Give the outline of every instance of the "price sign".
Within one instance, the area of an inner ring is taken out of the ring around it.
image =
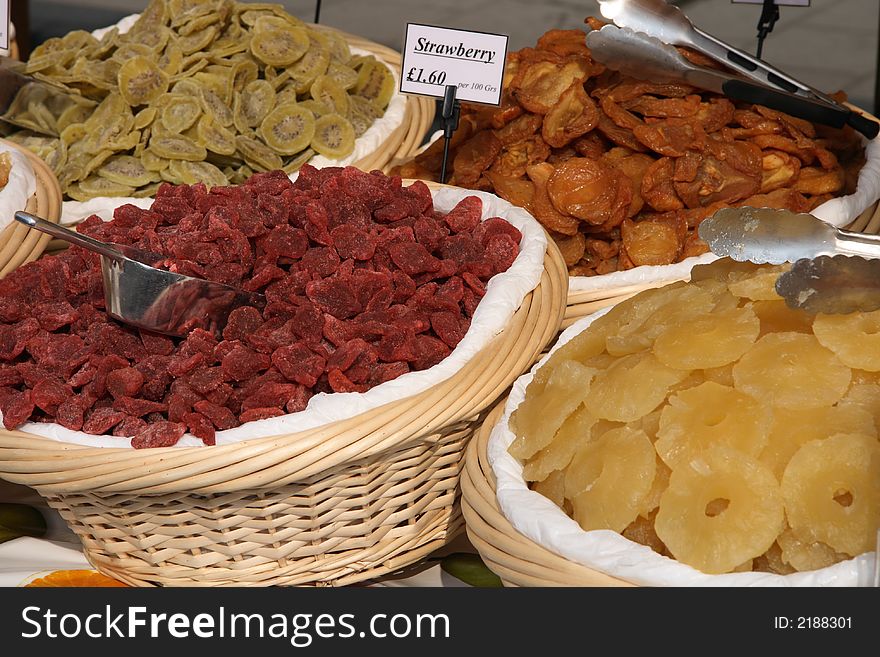
[[[799,6],[806,7],[810,6],[810,0],[774,0],[774,4],[780,6],[786,5],[787,6]],[[731,0],[732,3],[751,4],[764,4],[764,0]]]
[[[0,49],[8,50],[10,46],[9,40],[10,24],[10,0],[5,0],[7,1],[0,0]]]
[[[503,35],[453,29],[409,23],[407,27],[403,56],[400,92],[432,96],[443,98],[446,85],[455,85],[458,100],[494,105],[500,104],[508,37]]]

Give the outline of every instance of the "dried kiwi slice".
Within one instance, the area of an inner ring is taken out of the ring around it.
[[[350,108],[349,118],[357,137],[361,136],[378,118],[382,117],[384,112],[372,101],[361,96],[350,96]]]
[[[118,183],[97,175],[93,175],[80,182],[79,187],[83,193],[92,197],[117,196],[130,196],[134,190],[133,186]]]
[[[202,52],[217,37],[218,29],[214,24],[179,39],[177,43],[184,55],[189,55],[196,52]]]
[[[326,75],[338,82],[341,87],[346,90],[351,89],[356,83],[359,76],[357,71],[344,64],[334,61],[327,67]]]
[[[284,67],[291,65],[303,56],[309,48],[310,42],[305,29],[291,26],[273,28],[256,31],[252,36],[250,46],[251,53],[259,60],[271,66]]]
[[[158,177],[155,172],[148,171],[139,159],[129,155],[118,155],[109,159],[96,171],[97,175],[118,184],[133,187],[140,187],[158,181]]]
[[[128,60],[120,67],[118,75],[118,86],[123,99],[132,107],[146,104],[157,99],[169,89],[169,76],[157,66],[155,62],[143,56],[137,56]]]
[[[74,104],[64,110],[58,118],[56,123],[59,134],[70,125],[78,124],[88,119],[94,111],[94,108],[82,105]]]
[[[337,114],[328,114],[317,119],[315,123],[315,132],[310,145],[315,151],[327,157],[337,159],[345,157],[353,151],[355,139],[355,134],[351,123],[345,118]]]
[[[310,111],[294,104],[288,104],[277,107],[265,117],[260,126],[258,133],[264,142],[277,153],[291,155],[298,153],[309,146],[315,132],[315,119]]]
[[[221,170],[212,164],[205,162],[191,162],[178,160],[171,163],[169,169],[171,174],[186,184],[191,185],[201,182],[208,187],[223,186],[228,185],[228,179]]]
[[[252,129],[258,126],[274,107],[276,103],[276,93],[273,85],[265,80],[255,80],[247,85],[242,92],[241,97],[240,109],[245,125]]]
[[[158,113],[158,109],[153,106],[143,109],[134,116],[133,128],[136,130],[141,130],[152,124]]]
[[[167,75],[172,76],[180,72],[183,60],[183,52],[175,42],[171,42],[166,47],[164,51],[157,60],[157,64]]]
[[[162,110],[160,119],[163,125],[169,132],[176,133],[182,132],[193,125],[202,113],[202,108],[198,100],[190,96],[180,95],[175,96],[165,96],[169,99]]]
[[[363,62],[360,69],[357,82],[353,88],[353,93],[367,98],[375,102],[379,107],[384,108],[388,105],[395,89],[395,81],[389,69],[383,64],[374,59]]]
[[[233,155],[237,148],[234,133],[222,125],[211,116],[206,115],[201,118],[196,127],[196,133],[198,141],[209,151],[222,155]]]
[[[200,96],[203,110],[206,115],[211,115],[222,125],[226,127],[233,125],[233,116],[232,111],[217,94],[208,89],[202,88]]]
[[[347,116],[349,111],[349,96],[345,89],[334,79],[327,75],[321,75],[315,81],[311,87],[310,92],[312,98],[329,106],[336,113],[342,116]]]
[[[291,78],[295,87],[297,93],[302,94],[308,92],[317,77],[324,74],[327,70],[330,62],[330,55],[328,49],[313,44],[309,51],[293,66],[288,69]]]
[[[235,140],[239,152],[245,160],[253,169],[257,170],[266,171],[280,169],[282,166],[282,161],[279,155],[274,152],[261,142],[255,139],[241,135],[238,135]]]
[[[295,87],[292,83],[288,82],[288,84],[276,92],[275,104],[278,105],[289,103],[296,103],[298,98],[298,93]]]
[[[289,174],[299,171],[301,167],[315,156],[315,150],[308,148],[296,157],[285,163],[282,169]]]
[[[309,110],[314,114],[315,118],[333,113],[333,108],[318,100],[312,99],[308,99],[299,103],[299,106]]]
[[[149,147],[157,156],[169,159],[180,159],[192,161],[203,161],[207,155],[205,147],[195,143],[183,136],[162,136],[151,138]]]
[[[147,148],[140,156],[141,162],[145,169],[152,172],[159,172],[168,167],[170,162],[167,158],[160,157]]]

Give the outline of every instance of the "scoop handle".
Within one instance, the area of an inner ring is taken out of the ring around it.
[[[16,220],[27,226],[91,251],[118,261],[124,258],[123,254],[110,245],[57,224],[45,220],[32,214],[21,211],[17,211],[14,216]]]

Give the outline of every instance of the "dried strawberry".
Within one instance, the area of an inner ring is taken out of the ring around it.
[[[60,404],[73,395],[72,389],[56,380],[50,379],[44,379],[39,381],[32,387],[31,394],[34,405],[47,413],[51,415],[55,414]]]
[[[427,369],[435,365],[448,356],[450,352],[450,348],[440,340],[427,335],[417,335],[414,339],[412,345],[412,357],[409,359],[414,369],[419,370]]]
[[[260,313],[256,308],[246,306],[235,309],[231,312],[228,318],[227,323],[223,331],[223,336],[224,340],[242,340],[257,330],[263,323],[263,319]]]
[[[14,366],[2,365],[0,368],[0,386],[17,386],[24,382],[20,373]]]
[[[183,421],[191,434],[196,437],[201,439],[205,445],[213,445],[216,443],[215,436],[215,428],[209,419],[205,416],[197,412],[184,414]]]
[[[283,407],[294,394],[297,386],[289,383],[269,383],[261,386],[260,388],[243,400],[242,407],[243,411],[256,408]]]
[[[113,429],[112,435],[119,437],[130,437],[138,434],[145,430],[148,425],[142,418],[127,416]]]
[[[273,352],[271,359],[273,364],[287,379],[308,387],[313,387],[324,370],[325,364],[325,359],[300,343],[282,347]]]
[[[519,252],[519,246],[510,235],[504,234],[499,234],[489,238],[486,248],[487,253],[493,268],[492,274],[507,271],[513,263]]]
[[[309,401],[313,395],[310,389],[304,386],[298,386],[285,406],[286,413],[296,413],[306,409]]]
[[[152,424],[132,438],[131,443],[132,447],[137,449],[155,447],[169,447],[175,445],[185,432],[185,428],[183,424],[164,421]]]
[[[23,392],[13,392],[4,398],[0,398],[0,411],[3,415],[3,423],[5,428],[10,430],[16,428],[27,421],[30,417],[34,410],[34,406],[30,389]]]
[[[421,273],[437,271],[440,267],[440,261],[429,253],[422,244],[405,242],[395,242],[387,248],[393,262],[405,273],[410,276]]]
[[[281,408],[269,407],[260,407],[244,410],[241,414],[239,419],[242,424],[247,422],[271,418],[272,417],[276,417],[284,414],[284,412]]]
[[[89,413],[88,417],[82,425],[82,430],[86,433],[97,435],[102,435],[121,422],[128,416],[124,413],[108,407],[96,409]]]
[[[202,400],[195,403],[193,407],[196,411],[209,419],[217,430],[224,430],[232,428],[239,424],[231,410],[225,407],[206,400]]]
[[[300,265],[303,270],[311,272],[322,278],[326,278],[336,272],[339,267],[341,261],[336,251],[331,247],[319,247],[310,249],[300,260]]]
[[[340,370],[335,368],[328,371],[328,380],[333,392],[365,392],[369,386],[362,384],[357,384],[348,379]]]
[[[221,363],[222,371],[225,376],[228,380],[241,381],[249,379],[261,371],[268,369],[271,363],[270,357],[265,354],[259,353],[242,346],[237,346],[224,356]]]
[[[140,392],[145,380],[143,374],[138,370],[132,367],[127,367],[114,370],[107,375],[106,382],[107,391],[115,398],[124,397],[122,396],[135,397]]]
[[[436,312],[431,315],[431,324],[432,328],[439,338],[450,348],[455,348],[465,335],[469,326],[468,322],[462,318],[459,312]]]
[[[473,235],[474,239],[485,247],[491,237],[501,234],[505,234],[511,237],[518,246],[522,239],[522,234],[517,228],[507,221],[499,217],[492,217],[480,222],[474,230]]]
[[[68,301],[54,301],[36,305],[34,310],[34,314],[44,330],[50,331],[55,331],[76,321],[79,317],[78,313]]]
[[[293,227],[289,225],[279,225],[271,230],[261,243],[262,248],[267,254],[276,259],[280,257],[296,260],[301,258],[306,252],[309,246],[309,241],[305,231]]]
[[[78,396],[71,396],[64,400],[58,407],[55,413],[55,419],[61,426],[74,431],[78,431],[82,429],[84,420],[84,411],[81,400]]]
[[[379,363],[371,369],[370,376],[367,383],[372,386],[379,385],[382,383],[393,380],[411,371],[407,362],[394,362],[392,363]]]
[[[197,370],[192,373],[186,381],[192,390],[199,394],[204,395],[219,387],[226,379],[226,375],[221,367],[205,367]]]
[[[163,412],[167,409],[167,404],[142,399],[127,397],[120,397],[114,401],[112,406],[114,409],[136,417],[144,416],[152,412]]]
[[[340,319],[346,319],[354,316],[363,309],[351,287],[351,280],[339,278],[325,278],[327,279],[310,282],[306,287],[306,295],[320,310]]]
[[[139,333],[141,340],[148,354],[153,355],[161,355],[165,356],[170,355],[173,351],[175,346],[173,341],[166,336],[142,330]]]
[[[462,233],[472,231],[480,222],[482,207],[482,202],[477,196],[468,196],[461,200],[444,218],[446,223],[454,233]]]

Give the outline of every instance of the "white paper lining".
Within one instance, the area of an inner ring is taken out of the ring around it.
[[[522,465],[506,451],[515,437],[508,427],[509,417],[525,398],[525,390],[537,369],[544,364],[554,351],[587,328],[593,321],[611,310],[606,308],[577,322],[563,332],[554,348],[526,374],[514,383],[502,417],[493,429],[488,444],[488,459],[496,479],[497,499],[503,514],[519,532],[543,547],[574,562],[618,578],[643,586],[870,586],[873,580],[875,557],[873,552],[819,570],[783,575],[755,572],[708,575],[677,561],[660,555],[649,548],[631,541],[610,530],[585,531],[549,499],[529,489],[524,480]]]
[[[0,230],[4,229],[14,221],[14,212],[25,209],[28,201],[36,190],[36,179],[34,171],[26,156],[16,149],[0,143],[0,153],[7,152],[11,154],[11,168],[8,183],[0,191]]]
[[[440,383],[455,374],[477,353],[502,331],[527,294],[537,286],[541,277],[547,244],[545,231],[526,211],[488,193],[452,188],[443,188],[433,193],[435,208],[446,213],[466,196],[478,196],[483,202],[482,219],[500,215],[523,233],[518,257],[506,272],[496,275],[488,282],[486,294],[477,307],[467,334],[448,357],[430,369],[406,374],[394,380],[379,385],[364,393],[321,393],[311,399],[305,411],[247,423],[239,427],[216,433],[217,445],[230,444],[253,438],[277,435],[306,430],[349,418],[388,403],[418,394]],[[130,439],[108,436],[95,436],[67,429],[57,424],[28,422],[18,430],[63,442],[96,447],[130,447]],[[203,445],[202,441],[187,434],[176,445],[182,447]]]
[[[407,97],[398,92],[399,80],[395,71],[390,69],[395,78],[395,91],[384,114],[371,125],[365,133],[356,139],[353,152],[347,157],[335,160],[319,155],[312,158],[308,163],[319,168],[330,166],[348,166],[376,151],[389,136],[400,127],[405,118]],[[109,220],[106,204],[103,200],[91,200],[86,202],[64,201],[61,222],[67,225],[79,222],[92,214],[98,214],[103,220]],[[153,199],[141,199],[125,197],[114,198],[116,206],[129,203],[145,208],[149,207]],[[116,25],[122,34],[127,32],[136,21],[140,14],[133,14],[122,19]],[[114,26],[93,31],[92,34],[99,39]],[[351,47],[352,54],[369,55],[368,51]]]

